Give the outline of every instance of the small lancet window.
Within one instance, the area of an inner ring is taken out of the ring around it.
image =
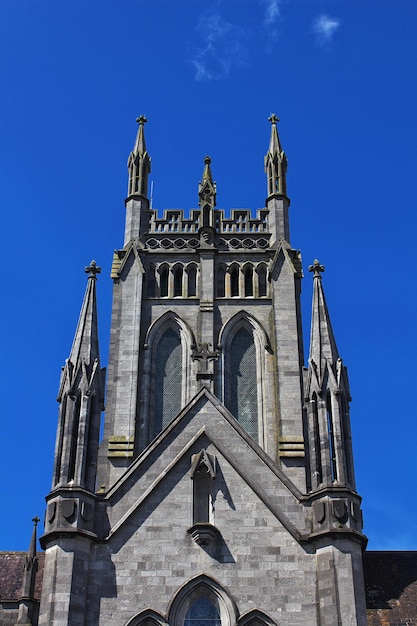
[[[195,265],[190,265],[187,270],[188,276],[188,297],[195,297],[197,294],[197,269]]]
[[[230,273],[231,291],[231,295],[232,297],[239,296],[239,272],[238,268],[234,266],[233,268],[232,266]]]
[[[253,270],[251,266],[247,266],[244,271],[244,279],[245,293],[245,297],[252,296],[253,296]]]
[[[167,297],[168,295],[169,272],[168,267],[167,266],[166,268],[166,266],[162,268],[160,275],[160,296],[163,297]]]
[[[258,291],[259,297],[263,297],[267,296],[267,271],[265,266],[263,265],[262,265],[257,268],[258,280]]]
[[[177,266],[174,270],[174,297],[182,296],[183,270],[182,266]]]
[[[329,450],[330,460],[331,480],[334,481],[338,479],[337,472],[337,468],[336,455],[335,444],[334,429],[332,409],[331,401],[331,397],[330,393],[327,393],[326,402],[327,425],[328,433]]]
[[[218,267],[216,273],[216,287],[217,297],[225,297],[225,269],[222,267]]]
[[[152,265],[148,267],[146,274],[146,289],[147,297],[153,298],[156,294],[156,290],[155,269]]]

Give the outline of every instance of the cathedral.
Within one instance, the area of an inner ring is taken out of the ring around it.
[[[361,499],[356,489],[349,415],[350,392],[346,368],[338,351],[323,290],[323,267],[317,259],[308,268],[313,287],[310,345],[305,359],[302,334],[300,297],[303,274],[300,252],[290,243],[289,206],[286,183],[287,160],[277,129],[278,118],[271,114],[269,146],[264,160],[267,196],[265,206],[254,215],[247,209],[233,209],[229,217],[216,206],[216,189],[209,156],[205,157],[198,193],[199,207],[187,216],[182,210],[165,210],[162,217],[150,204],[148,186],[151,163],[145,140],[145,116],[139,117],[136,141],[128,159],[128,192],[123,246],[114,252],[111,273],[113,296],[108,372],[100,361],[96,292],[100,269],[94,260],[86,268],[86,289],[73,344],[62,371],[58,394],[59,412],[52,483],[47,502],[41,554],[36,550],[36,517],[29,553],[0,553],[0,624],[44,626],[356,626],[384,624],[417,624],[410,593],[417,594],[415,556],[406,552],[390,558],[382,553],[364,554],[366,539],[362,531]],[[410,608],[390,607],[390,592],[384,589],[395,580]],[[106,394],[106,411],[103,434],[100,427]]]

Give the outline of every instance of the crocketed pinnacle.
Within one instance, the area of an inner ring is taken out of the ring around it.
[[[98,323],[96,297],[96,286],[97,274],[101,273],[101,269],[94,260],[84,269],[88,276],[88,280],[83,302],[77,327],[69,359],[74,367],[83,362],[89,365],[93,363],[95,359],[99,359]]]
[[[135,120],[139,123],[135,144],[133,149],[128,158],[128,163],[127,163],[129,175],[128,192],[128,196],[135,195],[140,195],[147,198],[148,188],[148,177],[151,170],[151,160],[147,151],[146,146],[144,128],[147,119],[143,114]]]
[[[322,274],[326,268],[316,259],[310,267],[309,265],[309,271],[313,272],[313,282],[312,320],[311,327],[309,361],[319,368],[319,376],[323,374],[326,363],[335,364],[339,357],[339,355],[331,324],[322,284]]]

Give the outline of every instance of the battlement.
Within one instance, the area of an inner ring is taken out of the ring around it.
[[[218,233],[268,233],[268,209],[265,208],[257,210],[256,217],[253,217],[250,209],[232,209],[230,217],[226,219],[224,210],[215,210],[214,215],[215,231]],[[154,209],[149,211],[149,224],[148,233],[156,234],[159,233],[181,233],[186,234],[197,233],[201,225],[200,221],[201,211],[193,208],[190,212],[190,217],[185,217],[183,209],[165,209],[162,218],[158,218],[158,211]]]

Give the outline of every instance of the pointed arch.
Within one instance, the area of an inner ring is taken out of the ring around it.
[[[234,297],[238,297],[240,294],[240,269],[238,263],[234,263],[229,267],[230,279],[230,296]]]
[[[144,400],[140,422],[145,425],[146,436],[142,440],[141,447],[145,446],[163,430],[180,411],[183,406],[190,400],[192,392],[191,377],[191,348],[195,343],[194,335],[185,322],[175,312],[169,311],[153,322],[148,331],[145,338],[144,387]]]
[[[222,263],[217,265],[216,270],[216,297],[221,298],[226,297],[226,266]]]
[[[186,626],[186,619],[190,614],[190,609],[198,603],[205,604],[200,608],[212,610],[212,616],[209,617],[210,626],[235,626],[237,618],[237,609],[230,595],[219,583],[205,575],[201,575],[184,584],[177,593],[170,604],[168,612],[168,621],[171,626]],[[218,618],[214,617],[217,613]]]
[[[275,622],[268,615],[257,609],[253,609],[239,618],[238,626],[275,626]]]
[[[155,265],[152,263],[146,267],[145,275],[146,277],[146,296],[149,298],[154,298],[156,295],[156,286],[157,288],[155,269]]]
[[[256,266],[257,282],[257,297],[266,297],[268,294],[267,268],[265,263],[261,263]]]
[[[197,264],[193,262],[187,265],[186,269],[187,279],[187,297],[197,297],[197,280],[198,268]]]
[[[183,297],[183,285],[184,269],[182,263],[177,263],[172,267],[173,283],[173,297]]]
[[[240,311],[227,322],[220,331],[219,340],[222,350],[219,377],[217,382],[222,400],[226,406],[247,431],[260,445],[264,446],[264,411],[265,349],[270,350],[270,343],[267,333],[256,319],[245,311]]]
[[[142,611],[130,619],[126,624],[126,626],[168,626],[168,624],[164,617],[155,611],[147,609]]]
[[[250,297],[254,296],[254,289],[253,282],[254,276],[253,265],[248,262],[243,267],[244,292],[244,297]]]
[[[160,297],[169,297],[169,268],[168,264],[164,263],[158,267],[159,281],[159,293]]]

